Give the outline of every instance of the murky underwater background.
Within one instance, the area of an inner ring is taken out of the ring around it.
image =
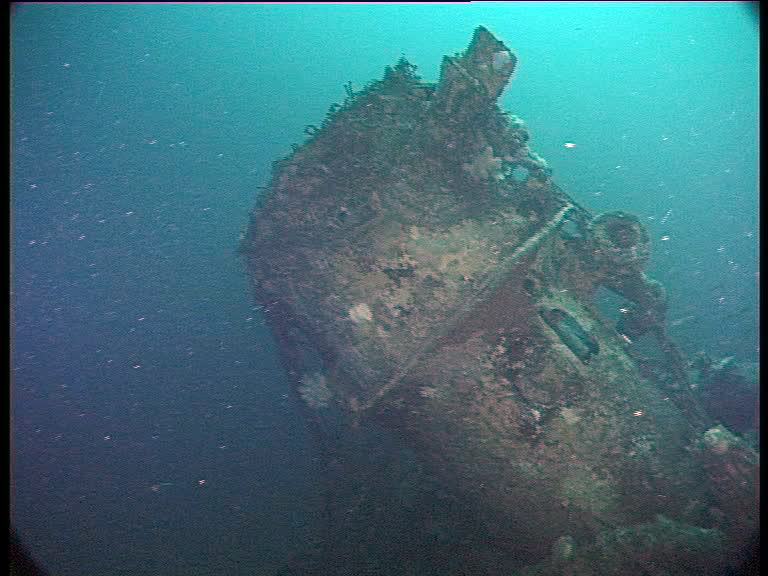
[[[534,149],[554,168],[554,181],[591,211],[624,210],[640,216],[651,234],[654,249],[649,273],[666,285],[670,300],[670,332],[686,353],[734,358],[754,372],[758,358],[757,21],[754,8],[742,3],[517,4],[461,5],[16,5],[12,14],[12,207],[12,518],[24,540],[53,575],[272,574],[311,540],[318,518],[320,468],[259,310],[251,304],[245,274],[236,248],[249,211],[269,177],[271,164],[304,139],[304,127],[320,122],[331,103],[343,100],[345,82],[361,88],[404,54],[427,80],[436,81],[442,56],[465,49],[475,27],[481,23],[514,50],[520,63],[499,105],[527,121]]]

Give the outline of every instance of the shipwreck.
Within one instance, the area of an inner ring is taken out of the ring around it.
[[[482,26],[462,54],[444,57],[438,83],[423,82],[405,58],[385,70],[383,78],[347,95],[288,157],[274,163],[271,181],[255,207],[241,246],[253,292],[278,343],[280,355],[325,462],[326,528],[284,574],[716,575],[739,565],[757,537],[757,451],[703,410],[692,391],[688,361],[667,334],[665,288],[645,274],[651,240],[639,219],[623,211],[594,215],[558,187],[546,162],[529,147],[529,133],[522,120],[500,109],[496,102],[516,68],[516,55]],[[619,324],[601,313],[595,299],[602,286],[628,302]],[[633,354],[633,345],[643,339],[656,351],[651,369]]]

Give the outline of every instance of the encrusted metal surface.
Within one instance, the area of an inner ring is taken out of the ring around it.
[[[625,543],[613,563],[589,572],[623,530],[657,539],[650,545],[661,560],[648,574],[701,574],[700,567],[665,573],[667,560],[690,553],[666,549],[661,537],[706,542],[705,567],[712,575],[725,566],[729,551],[743,546],[756,527],[756,514],[744,514],[755,502],[749,491],[756,481],[755,454],[741,442],[710,443],[712,422],[691,397],[683,357],[665,334],[665,290],[643,273],[650,251],[647,233],[636,218],[620,212],[594,217],[555,185],[546,162],[528,147],[528,133],[521,120],[498,109],[496,100],[514,72],[516,57],[484,28],[478,28],[465,54],[444,59],[438,84],[423,83],[405,59],[386,71],[384,77],[331,109],[321,128],[311,128],[309,141],[275,166],[272,182],[253,215],[242,245],[257,302],[263,304],[289,374],[331,454],[344,437],[375,423],[404,441],[433,478],[477,517],[489,534],[486,546],[517,556],[518,567],[544,574],[618,574],[649,551]],[[601,285],[628,299],[627,316],[618,328],[600,315],[592,299]],[[654,379],[642,374],[631,354],[632,341],[642,337],[655,339],[660,370]]]

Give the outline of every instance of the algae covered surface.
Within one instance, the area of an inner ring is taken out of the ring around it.
[[[437,84],[423,82],[407,59],[387,68],[383,78],[348,96],[291,156],[276,163],[270,187],[254,213],[242,246],[256,299],[270,305],[268,320],[331,465],[330,516],[342,514],[350,500],[397,492],[380,473],[370,477],[370,447],[360,450],[372,434],[392,436],[394,444],[378,448],[385,463],[406,451],[419,465],[411,481],[424,485],[408,508],[421,511],[407,545],[394,534],[401,510],[359,512],[359,518],[344,517],[348,530],[335,529],[318,557],[348,558],[351,548],[363,547],[375,574],[387,543],[398,542],[404,557],[424,548],[423,566],[440,566],[441,573],[600,574],[715,574],[728,568],[756,531],[756,513],[743,513],[756,505],[756,455],[747,443],[719,428],[697,399],[686,359],[666,330],[667,289],[646,273],[650,251],[649,236],[638,217],[620,211],[594,215],[555,185],[548,163],[528,147],[529,133],[521,120],[499,109],[496,100],[516,69],[516,55],[487,29],[478,27],[465,52],[444,58]],[[595,299],[600,289],[607,289],[629,302],[618,324],[602,315]],[[656,372],[648,372],[632,344],[640,339],[656,357]],[[473,520],[462,525],[454,515],[458,509]]]

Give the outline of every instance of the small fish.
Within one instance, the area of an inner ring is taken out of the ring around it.
[[[690,315],[685,317],[670,321],[670,326],[673,327],[680,326],[680,325],[696,318],[696,316],[694,315]]]
[[[171,482],[159,482],[161,483],[157,483],[150,486],[150,490],[154,492],[158,492],[164,487],[168,486],[172,486],[174,484]]]

